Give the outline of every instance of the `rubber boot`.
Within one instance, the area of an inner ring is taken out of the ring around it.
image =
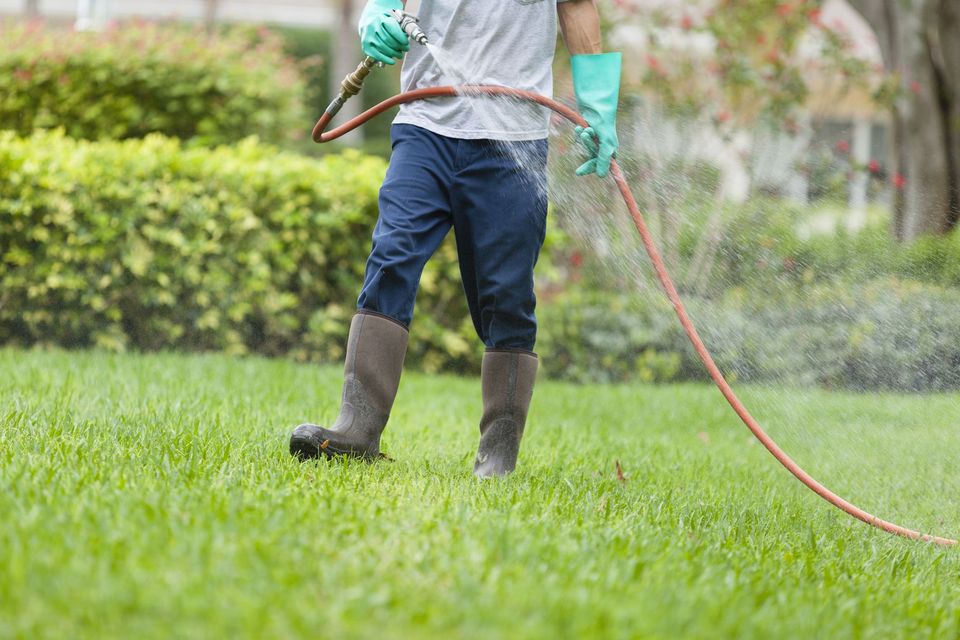
[[[474,467],[474,475],[481,478],[501,476],[512,472],[515,468],[539,362],[536,354],[524,350],[490,349],[484,354],[481,374],[483,405],[483,414],[480,424],[481,437]]]
[[[322,453],[328,457],[344,455],[373,459],[379,456],[380,437],[386,425],[399,385],[408,338],[408,331],[402,324],[386,316],[367,311],[360,311],[352,319],[347,346],[341,406],[338,417],[330,429],[311,424],[302,424],[295,429],[290,440],[290,454],[303,459],[316,458]]]

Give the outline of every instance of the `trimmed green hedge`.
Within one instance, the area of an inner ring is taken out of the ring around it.
[[[213,144],[239,140],[253,134],[272,141],[300,138],[309,132],[310,120],[302,105],[304,86],[297,66],[285,56],[280,39],[267,30],[231,29],[213,36],[199,29],[136,22],[118,25],[102,32],[77,32],[36,25],[0,25],[0,127],[26,135],[38,128],[63,128],[70,137],[88,139],[115,139],[138,138],[152,132]]]
[[[376,213],[376,194],[385,170],[384,161],[352,152],[312,159],[278,151],[249,139],[234,147],[186,148],[178,141],[153,134],[142,140],[86,142],[43,131],[25,139],[0,132],[0,343],[64,345],[70,347],[207,350],[291,356],[303,360],[339,361],[362,275]],[[411,362],[429,369],[475,369],[479,352],[460,289],[453,244],[447,242],[424,274],[410,355]]]
[[[252,140],[208,150],[154,134],[142,140],[84,142],[46,131],[24,138],[0,132],[0,344],[142,349],[220,350],[340,362],[376,215],[376,195],[386,166],[382,160],[350,151],[314,159],[280,151]],[[941,390],[960,388],[960,293],[954,288],[886,279],[863,283],[785,282],[763,294],[736,286],[714,299],[687,300],[720,366],[740,380],[858,389]],[[586,282],[553,288],[540,305],[540,351],[547,375],[579,381],[667,381],[705,378],[703,371],[662,296],[608,293]],[[408,362],[425,370],[477,371],[481,351],[464,302],[453,243],[448,241],[424,272]],[[537,273],[556,281],[559,237],[552,231]]]

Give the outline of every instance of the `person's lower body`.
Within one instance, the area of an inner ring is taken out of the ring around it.
[[[452,227],[455,233],[463,285],[474,326],[487,349],[482,362],[483,414],[480,423],[481,437],[473,472],[483,477],[509,473],[515,466],[537,370],[534,269],[544,238],[546,223],[546,141],[502,142],[448,138],[411,125],[393,126],[393,155],[379,197],[380,213],[373,235],[373,244],[348,343],[342,406],[336,422],[328,429],[312,425],[300,425],[291,440],[291,453],[304,457],[345,454],[372,457],[379,453],[379,444],[398,386],[414,303],[423,267]]]

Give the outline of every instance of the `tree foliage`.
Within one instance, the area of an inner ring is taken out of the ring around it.
[[[606,12],[611,25],[633,24],[642,28],[645,57],[637,88],[655,96],[670,109],[684,115],[708,115],[722,129],[753,127],[762,118],[789,127],[796,127],[792,117],[808,96],[812,74],[840,74],[846,79],[845,86],[864,80],[868,69],[865,62],[850,52],[850,44],[844,34],[825,25],[820,19],[822,0],[720,0],[715,3],[678,2],[667,8],[646,9],[646,5],[630,0],[614,0]],[[800,47],[806,40],[815,44],[817,55],[813,58]]]

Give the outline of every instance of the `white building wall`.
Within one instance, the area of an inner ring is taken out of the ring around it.
[[[336,0],[221,0],[218,10],[218,20],[225,21],[264,22],[298,26],[329,27],[336,22]],[[111,17],[116,18],[141,17],[155,19],[203,20],[205,9],[205,0],[110,0],[109,5]],[[65,22],[73,22],[77,17],[78,0],[39,0],[40,12],[43,17]],[[23,15],[25,0],[0,0],[0,15]]]

